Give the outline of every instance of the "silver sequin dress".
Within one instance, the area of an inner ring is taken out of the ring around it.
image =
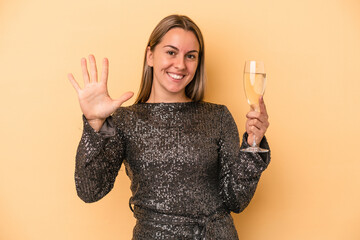
[[[75,181],[78,195],[84,202],[94,202],[102,198],[112,189],[121,164],[124,163],[127,174],[131,181],[131,190],[130,207],[137,220],[133,233],[133,240],[176,239],[234,240],[238,238],[230,212],[239,213],[247,206],[253,196],[261,174],[270,162],[270,153],[258,154],[240,152],[239,134],[236,125],[226,106],[203,102],[188,102],[186,103],[142,103],[120,108],[108,118],[99,132],[95,132],[84,118],[84,130],[78,149],[76,158]],[[245,132],[241,147],[247,147],[247,136]],[[269,148],[265,136],[260,147]]]

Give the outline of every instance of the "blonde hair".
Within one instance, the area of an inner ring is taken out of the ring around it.
[[[204,53],[204,42],[202,34],[199,28],[189,17],[182,15],[170,15],[161,20],[155,28],[151,34],[145,50],[145,54],[143,68],[143,72],[139,92],[135,103],[145,103],[149,99],[152,87],[153,79],[153,68],[147,64],[147,50],[149,46],[152,52],[155,48],[161,41],[163,37],[170,29],[175,28],[181,28],[187,31],[190,31],[194,33],[199,43],[199,53],[198,64],[196,72],[191,82],[186,86],[185,91],[186,96],[194,101],[199,101],[203,100],[205,88],[205,84],[206,78],[205,74]]]

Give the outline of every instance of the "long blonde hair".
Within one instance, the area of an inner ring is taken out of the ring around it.
[[[187,31],[190,31],[194,33],[199,43],[199,58],[197,69],[193,79],[190,83],[186,86],[185,91],[186,96],[194,101],[199,101],[203,100],[205,88],[205,84],[206,78],[205,74],[204,53],[204,42],[202,34],[199,28],[189,17],[182,15],[170,15],[161,20],[155,28],[151,34],[145,50],[145,54],[143,68],[143,72],[139,92],[135,103],[145,103],[149,99],[152,87],[153,79],[153,68],[147,64],[147,50],[149,46],[152,52],[156,46],[160,43],[163,37],[170,29],[175,28],[181,28]]]

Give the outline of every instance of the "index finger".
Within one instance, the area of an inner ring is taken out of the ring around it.
[[[261,96],[259,100],[260,113],[266,115],[264,116],[268,117],[266,108],[263,98],[263,96]]]

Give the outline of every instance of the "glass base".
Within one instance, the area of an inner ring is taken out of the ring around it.
[[[241,149],[242,152],[248,152],[255,153],[259,152],[262,153],[269,152],[269,151],[268,149],[264,149],[259,147],[249,147],[245,149]]]

